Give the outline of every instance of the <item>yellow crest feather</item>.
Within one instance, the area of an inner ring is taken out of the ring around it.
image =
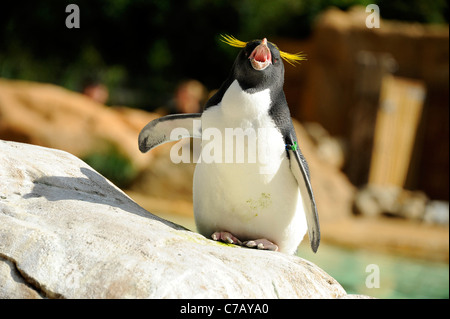
[[[294,54],[285,52],[280,50],[276,45],[272,43],[280,52],[280,54],[281,58],[290,64],[294,66],[295,66],[295,63],[300,63],[300,61],[306,60],[306,58],[304,54],[300,52]],[[222,37],[221,41],[231,46],[241,48],[245,47],[247,43],[237,39],[234,36],[225,34],[220,36]]]
[[[247,43],[239,40],[234,37],[235,36],[229,35],[221,35],[223,39],[221,41],[231,46],[236,47],[242,48],[246,46]]]
[[[300,63],[300,61],[306,60],[306,58],[304,54],[300,52],[294,54],[285,52],[280,50],[280,56],[287,62],[292,65],[294,65],[294,63]]]

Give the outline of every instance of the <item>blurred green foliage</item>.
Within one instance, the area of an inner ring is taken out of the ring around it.
[[[355,5],[379,4],[382,17],[427,23],[448,23],[448,6],[445,0],[426,1],[348,0],[282,0],[272,1],[250,0],[193,0],[185,1],[163,0],[78,0],[64,1],[58,0],[25,0],[4,3],[0,12],[0,77],[55,83],[73,90],[80,90],[86,78],[96,78],[104,82],[110,90],[110,104],[121,104],[150,110],[162,105],[169,99],[176,85],[183,79],[194,78],[201,81],[210,89],[216,89],[225,77],[237,51],[219,42],[219,33],[230,33],[244,40],[265,37],[281,37],[304,38],[310,35],[316,18],[322,11],[331,6],[335,6],[345,10]],[[68,29],[65,25],[66,14],[65,9],[69,3],[76,3],[80,9],[80,29]]]
[[[136,168],[133,164],[130,159],[129,159],[118,151],[117,148],[111,145],[110,147],[105,150],[92,153],[83,157],[82,160],[85,162],[120,188],[127,188],[133,181],[135,179],[138,172]]]

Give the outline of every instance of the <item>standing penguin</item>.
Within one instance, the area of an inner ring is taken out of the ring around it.
[[[225,42],[233,46],[243,48],[238,55],[228,77],[214,96],[207,102],[203,113],[171,115],[154,120],[144,127],[139,136],[139,148],[143,153],[161,144],[185,137],[202,138],[202,156],[206,150],[215,153],[212,161],[201,157],[195,168],[193,187],[193,197],[195,221],[198,231],[205,236],[219,241],[261,249],[272,250],[293,254],[302,240],[307,230],[312,250],[316,253],[320,240],[320,231],[317,211],[310,181],[308,165],[300,150],[283,90],[284,78],[283,59],[292,64],[304,58],[298,54],[291,54],[281,51],[266,39],[243,42],[231,36],[223,36]],[[227,141],[241,140],[241,150],[236,149]],[[183,128],[184,135],[179,133],[173,140],[172,129]],[[247,155],[247,161],[237,160],[238,153]],[[195,125],[194,120],[201,121],[201,125]],[[233,156],[233,150],[236,154],[236,161]]]

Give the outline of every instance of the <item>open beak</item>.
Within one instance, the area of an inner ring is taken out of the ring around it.
[[[267,40],[265,37],[258,46],[254,49],[249,58],[252,66],[254,69],[259,71],[263,70],[269,66],[272,62],[271,54],[270,50],[267,45]]]

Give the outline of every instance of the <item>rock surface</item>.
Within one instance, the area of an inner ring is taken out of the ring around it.
[[[338,298],[348,296],[343,288],[331,277],[315,265],[301,258],[280,253],[252,250],[216,243],[177,225],[150,214],[98,173],[74,156],[62,151],[19,143],[0,141],[0,298]]]

